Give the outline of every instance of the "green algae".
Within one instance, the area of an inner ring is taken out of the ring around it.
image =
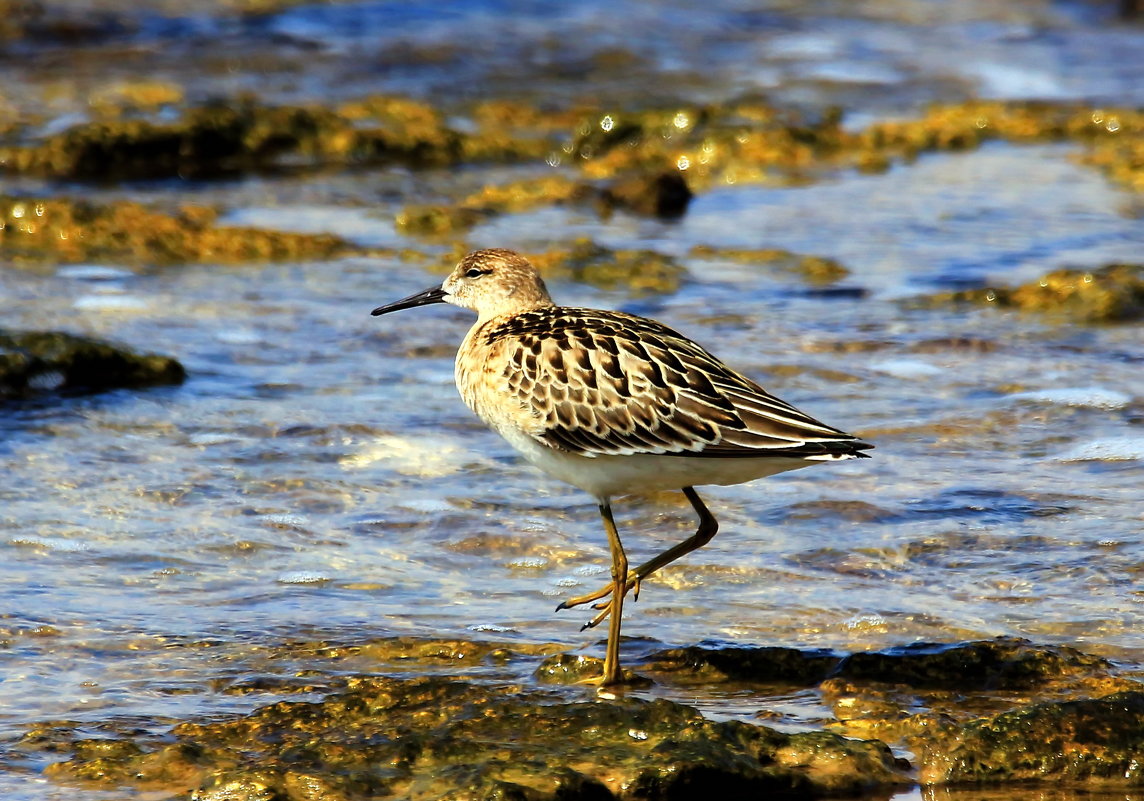
[[[1107,784],[1128,787],[1144,787],[1144,764],[1139,758],[1144,749],[1144,692],[1128,691],[1097,698],[1039,704],[936,733],[920,743],[920,777],[921,782],[950,784],[1029,780]]]
[[[839,665],[836,674],[847,679],[889,681],[918,689],[938,689],[1021,690],[1042,686],[1059,677],[1107,670],[1112,666],[1106,660],[1088,655],[1067,646],[1037,646],[1020,639],[1001,638],[994,640],[960,644],[957,648],[938,644],[920,643],[880,652],[851,654]]]
[[[0,257],[13,265],[108,262],[135,265],[160,265],[190,263],[236,263],[259,261],[321,260],[361,252],[343,238],[329,234],[303,234],[218,224],[218,211],[206,206],[186,206],[172,215],[132,201],[121,201],[105,204],[62,198],[41,199],[0,196]]]
[[[254,798],[300,799],[449,798],[602,799],[613,798],[684,799],[704,797],[714,788],[755,793],[780,791],[795,797],[812,798],[908,784],[905,767],[882,743],[849,739],[823,732],[788,734],[740,722],[710,722],[693,709],[665,700],[570,701],[552,693],[510,686],[489,687],[425,676],[417,679],[351,678],[346,689],[319,702],[278,702],[230,720],[179,724],[165,741],[117,737],[97,747],[84,738],[74,742],[69,759],[48,767],[52,778],[194,794],[197,799]]]
[[[994,715],[1033,703],[1099,696],[1140,686],[1129,679],[1117,676],[1111,663],[1068,647],[1037,645],[1021,639],[1002,638],[954,644],[923,643],[880,651],[846,655],[823,651],[805,651],[791,648],[704,644],[655,652],[638,671],[657,680],[680,684],[780,692],[812,686],[835,715],[826,728],[849,736],[880,739],[912,749],[935,731],[954,731],[981,716]]]
[[[412,101],[364,100],[340,110],[318,106],[266,106],[249,97],[188,107],[177,122],[161,122],[132,118],[99,120],[80,124],[31,144],[11,144],[0,148],[0,170],[63,179],[114,181],[179,177],[211,178],[246,173],[320,168],[332,164],[379,164],[400,163],[418,166],[453,164],[460,156],[459,134],[446,127],[435,110]]]
[[[711,647],[697,645],[659,651],[651,655],[649,667],[657,673],[668,673],[677,681],[684,676],[709,682],[755,682],[764,684],[781,683],[810,686],[824,679],[840,665],[841,657],[826,651],[804,651],[792,648],[757,646],[735,646]]]
[[[580,282],[611,291],[626,291],[633,294],[670,293],[676,291],[687,276],[687,270],[678,260],[666,254],[647,249],[614,249],[603,246],[588,238],[577,238],[546,251],[523,251],[525,255],[545,279]],[[449,252],[444,260],[447,270],[468,252],[462,244]]]
[[[449,116],[458,112],[402,97],[370,96],[336,107],[265,105],[248,95],[186,107],[178,121],[156,121],[140,111],[181,104],[179,87],[143,83],[125,92],[105,91],[97,107],[102,117],[31,142],[19,141],[19,127],[5,130],[0,151],[0,171],[74,180],[114,180],[173,177],[213,177],[255,172],[312,170],[342,165],[428,167],[480,163],[528,163],[570,167],[586,182],[612,181],[598,190],[605,209],[618,206],[647,214],[674,216],[683,213],[692,192],[733,183],[802,183],[844,168],[875,171],[915,159],[924,152],[968,150],[993,140],[1020,143],[1070,141],[1082,145],[1079,162],[1100,168],[1113,180],[1136,192],[1144,188],[1144,112],[1125,108],[1098,109],[1072,104],[973,101],[934,106],[915,119],[879,122],[855,132],[844,128],[842,112],[833,111],[810,117],[753,100],[716,104],[644,109],[567,109],[545,112],[518,102],[491,101],[467,110],[465,126],[449,125]],[[569,194],[564,189],[542,195],[549,202],[564,202]],[[519,210],[518,205],[491,203],[488,208],[498,212]]]
[[[825,257],[807,254],[799,254],[776,248],[727,248],[710,245],[698,245],[691,248],[689,255],[693,258],[729,261],[741,264],[755,264],[765,268],[797,276],[807,283],[816,286],[823,286],[833,284],[850,275],[850,271],[838,261]]]
[[[395,220],[396,229],[404,235],[441,238],[466,232],[471,228],[496,216],[513,213],[520,213],[549,206],[574,203],[595,205],[602,217],[621,209],[644,215],[670,218],[682,215],[692,195],[684,179],[676,173],[661,173],[656,175],[634,175],[599,189],[589,183],[555,175],[500,184],[490,184],[453,204],[410,204],[397,214]]]
[[[609,249],[587,239],[576,239],[568,245],[540,253],[527,254],[530,260],[545,278],[578,281],[609,290],[623,289],[637,293],[649,292],[669,293],[677,290],[686,274],[684,267],[672,257],[654,251],[639,249]]]
[[[94,339],[58,332],[13,332],[0,329],[0,397],[23,397],[45,391],[97,391],[122,387],[131,388],[182,383],[186,375],[183,366],[172,357],[138,352],[131,349]]]
[[[1129,761],[1144,739],[1144,696],[1137,683],[1112,675],[1115,665],[1073,649],[1010,639],[898,648],[867,655],[709,644],[662,650],[635,667],[636,678],[677,687],[724,686],[740,693],[752,685],[764,705],[769,693],[816,687],[835,714],[825,730],[786,733],[740,721],[713,722],[685,704],[615,692],[600,696],[583,681],[599,674],[599,659],[558,652],[558,647],[399,637],[360,643],[300,642],[283,645],[270,656],[307,670],[291,669],[305,684],[256,688],[269,694],[309,692],[307,700],[276,700],[241,716],[177,722],[167,735],[134,720],[95,726],[51,720],[28,730],[15,752],[58,755],[46,773],[56,780],[100,787],[119,786],[200,799],[363,799],[367,798],[674,799],[705,798],[715,788],[737,796],[765,793],[798,799],[886,791],[915,782],[905,762],[892,756],[887,741],[919,755],[921,782],[941,784],[1083,780],[1123,787],[1140,785],[1140,773]],[[381,667],[483,672],[485,679],[416,675],[403,679],[356,673]],[[532,685],[504,681],[501,676],[523,657],[543,657]]]
[[[1062,269],[1053,271],[1029,283],[1014,287],[989,287],[938,293],[908,301],[906,305],[925,308],[954,304],[976,304],[1036,313],[1082,323],[1108,323],[1136,321],[1144,317],[1144,264],[1112,264],[1096,269]]]
[[[570,167],[580,179],[553,177],[491,186],[456,202],[429,206],[413,204],[398,215],[398,230],[413,236],[445,236],[462,232],[494,216],[557,204],[592,203],[603,217],[619,209],[646,216],[677,217],[685,213],[692,195],[722,185],[759,183],[802,184],[841,170],[882,171],[897,163],[910,163],[926,152],[972,150],[994,139],[1018,144],[1071,141],[1084,147],[1077,160],[1101,168],[1112,180],[1138,192],[1144,185],[1144,114],[1128,109],[1094,110],[1084,106],[974,101],[955,105],[935,105],[917,119],[876,123],[859,132],[845,130],[840,113],[826,113],[813,120],[756,102],[633,111],[581,110],[578,120],[561,111],[551,118],[513,106],[501,110],[499,136],[518,136],[531,145],[548,141],[548,164]],[[819,286],[844,278],[846,269],[835,262],[808,256],[791,268]],[[538,155],[504,144],[501,157],[539,160]],[[779,262],[782,254],[757,251],[759,260]],[[521,120],[510,126],[502,115],[518,112]],[[752,257],[744,253],[725,255],[736,259]]]
[[[934,105],[920,119],[877,123],[858,134],[857,146],[874,158],[911,160],[923,152],[973,149],[991,140],[1025,143],[1068,141],[1079,143],[1086,148],[1077,158],[1082,163],[1099,167],[1114,181],[1134,191],[1144,190],[1144,111],[1124,108],[1096,108],[1078,105],[1023,102],[973,101],[967,103]]]

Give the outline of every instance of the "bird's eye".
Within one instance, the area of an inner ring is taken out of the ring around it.
[[[486,273],[487,272],[478,268],[471,268],[465,273],[466,277],[472,278],[476,278]]]

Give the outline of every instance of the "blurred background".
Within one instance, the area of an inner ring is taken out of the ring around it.
[[[445,306],[373,320],[369,309],[435,283],[473,247],[513,247],[535,258],[559,303],[621,309],[662,319],[809,413],[877,444],[872,458],[703,493],[723,526],[713,543],[646,584],[624,627],[638,649],[713,640],[849,651],[1010,635],[1106,655],[1133,672],[1144,662],[1144,266],[1144,27],[1132,2],[639,2],[149,2],[0,0],[0,793],[6,798],[75,798],[40,775],[53,756],[17,746],[28,725],[54,720],[161,730],[175,720],[264,704],[270,680],[323,672],[299,643],[360,643],[401,634],[601,650],[577,611],[552,613],[557,602],[606,580],[607,551],[593,500],[526,467],[464,408],[452,385],[452,356],[472,319]],[[691,534],[691,511],[679,493],[616,505],[630,555],[638,561]],[[708,697],[719,715],[751,715],[764,700]],[[812,701],[785,700],[787,726],[818,715]],[[524,678],[535,664],[524,659],[501,669]]]

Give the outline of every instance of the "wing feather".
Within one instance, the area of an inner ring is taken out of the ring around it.
[[[503,389],[538,422],[533,436],[552,448],[590,457],[602,455],[663,454],[703,457],[759,457],[846,458],[872,446],[810,417],[730,368],[695,343],[654,321],[618,312],[552,307],[523,312],[487,331],[487,343],[509,349]]]

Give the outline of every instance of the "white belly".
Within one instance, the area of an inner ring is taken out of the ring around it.
[[[680,489],[687,486],[718,485],[732,485],[815,464],[804,459],[775,457],[743,458],[727,458],[661,455],[601,456],[586,457],[554,450],[517,431],[500,431],[506,440],[529,461],[550,475],[587,492],[600,500],[621,495]]]

